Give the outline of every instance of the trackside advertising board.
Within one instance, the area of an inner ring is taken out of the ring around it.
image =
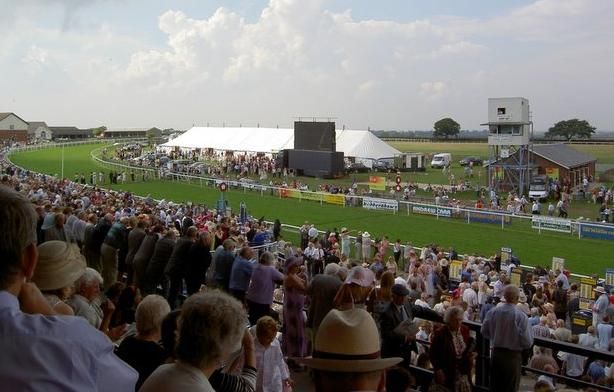
[[[571,233],[571,220],[565,219],[556,218],[547,216],[532,216],[532,229],[554,231],[567,233]]]
[[[380,210],[397,211],[399,205],[398,201],[389,199],[371,198],[365,197],[362,204],[363,208],[368,209]]]
[[[614,240],[614,226],[601,225],[591,224],[587,224],[582,222],[580,226],[580,236],[584,238],[591,238],[609,240]]]
[[[412,205],[412,212],[416,214],[430,215],[448,218],[452,217],[452,208],[434,206],[430,205]]]

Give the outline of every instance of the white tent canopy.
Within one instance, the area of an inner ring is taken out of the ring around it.
[[[264,128],[244,128],[193,127],[180,136],[160,146],[161,147],[202,148],[211,148],[217,150],[275,153],[285,149],[294,149],[294,129]],[[352,130],[336,130],[336,149],[343,152],[346,157],[373,159],[389,158],[401,153],[368,131]]]

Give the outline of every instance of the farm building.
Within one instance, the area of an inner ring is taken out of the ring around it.
[[[570,184],[573,186],[581,185],[584,176],[588,177],[595,177],[596,163],[596,158],[575,149],[569,145],[561,143],[555,144],[534,144],[531,151],[530,166],[533,176],[538,175],[545,175],[556,181],[559,180],[569,179]],[[506,162],[511,162],[514,158],[511,156],[501,161],[504,166]]]
[[[0,113],[0,141],[11,141],[15,142],[26,143],[28,139],[28,122],[22,119],[14,113],[6,112],[8,113]]]
[[[537,174],[543,174],[550,177],[569,178],[570,182],[573,186],[582,184],[583,177],[595,177],[596,158],[577,150],[567,144],[559,143],[557,144],[539,144],[533,145],[533,161],[534,165],[537,169]]]
[[[52,131],[52,137],[54,140],[63,139],[84,139],[93,137],[93,129],[80,129],[76,127],[72,126],[53,126],[48,128]]]
[[[146,138],[150,136],[157,138],[161,136],[162,131],[160,129],[153,127],[155,128],[116,128],[108,129],[103,132],[103,138]]]

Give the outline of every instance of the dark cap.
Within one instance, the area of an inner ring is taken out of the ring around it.
[[[407,296],[409,293],[409,291],[404,285],[400,284],[394,284],[391,289],[391,292],[396,295],[403,296]]]

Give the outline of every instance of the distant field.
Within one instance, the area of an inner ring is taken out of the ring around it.
[[[453,155],[453,159],[456,163],[465,156],[476,155],[488,160],[488,147],[487,143],[465,143],[433,142],[429,143],[411,142],[390,142],[389,144],[395,148],[403,152],[414,152],[435,153],[448,152]],[[608,164],[614,164],[614,145],[595,145],[575,144],[570,146],[595,157],[599,163]]]
[[[306,220],[315,223],[318,228],[324,230],[346,226],[352,230],[369,231],[375,238],[387,234],[392,241],[399,237],[404,242],[410,241],[417,246],[436,242],[447,248],[453,246],[461,253],[493,254],[502,246],[511,247],[524,264],[550,264],[552,256],[563,257],[574,272],[603,274],[606,267],[611,267],[612,262],[605,256],[614,252],[614,244],[606,241],[578,239],[574,236],[550,232],[540,234],[528,227],[527,222],[516,221],[503,231],[498,225],[480,224],[467,224],[463,221],[454,219],[441,219],[420,215],[409,215],[404,211],[397,215],[348,207],[344,208],[304,201],[300,202],[292,199],[281,199],[271,195],[260,196],[259,192],[230,190],[225,196],[235,210],[242,200],[246,203],[250,214],[268,219],[279,218],[283,223],[300,225]],[[217,189],[194,183],[159,181],[116,184],[115,189],[128,190],[144,196],[150,194],[153,198],[179,201],[189,201],[213,205],[220,195]],[[59,172],[61,152],[59,148],[15,154],[10,157],[15,163],[37,171],[54,174]],[[98,166],[90,159],[89,152],[100,145],[92,145],[65,148],[65,175],[71,178],[76,172],[109,171]]]

